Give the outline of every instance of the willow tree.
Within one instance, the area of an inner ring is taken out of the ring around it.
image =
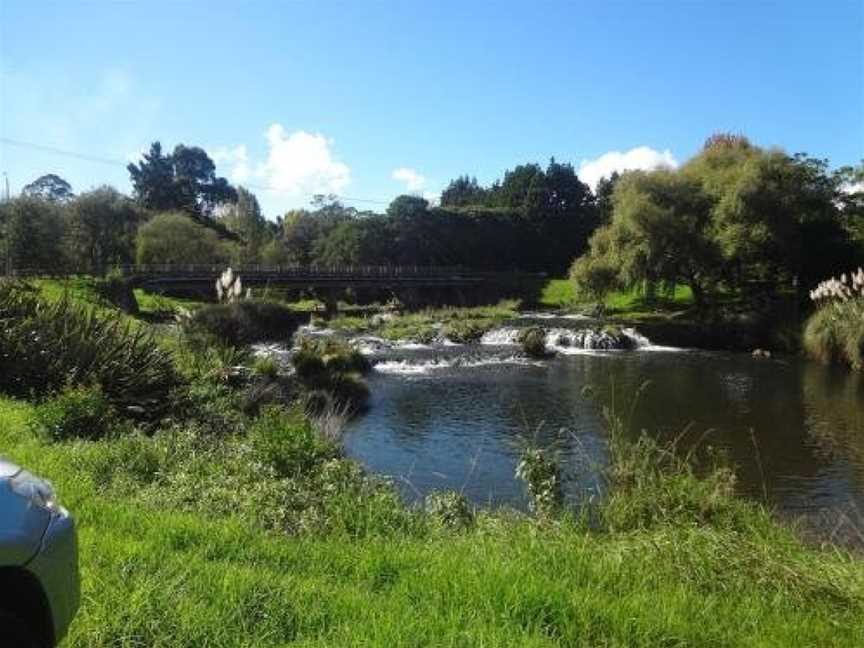
[[[580,290],[597,296],[602,289],[647,285],[650,293],[657,284],[683,284],[690,287],[697,304],[703,304],[717,280],[717,270],[720,257],[718,248],[710,233],[711,202],[699,182],[675,171],[660,170],[651,172],[637,171],[624,174],[614,187],[612,221],[601,228],[591,237],[589,252],[574,264],[571,274]]]

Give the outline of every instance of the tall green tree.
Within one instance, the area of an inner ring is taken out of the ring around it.
[[[138,264],[228,264],[232,256],[232,244],[222,239],[211,229],[205,227],[193,220],[186,214],[175,212],[165,212],[155,216],[138,230],[136,256]]]
[[[103,272],[114,265],[133,263],[135,256],[135,237],[138,227],[144,220],[145,214],[132,200],[110,187],[104,186],[82,194],[73,201],[66,210],[67,226],[66,242],[69,255],[75,267],[92,272]]]
[[[717,273],[720,251],[710,234],[711,202],[698,181],[672,171],[661,170],[652,172],[629,172],[620,179],[615,190],[612,222],[593,235],[589,255],[574,267],[574,277],[581,287],[592,293],[598,291],[593,283],[608,277],[609,269],[615,268],[617,284],[624,286],[646,285],[650,288],[660,283],[689,285],[698,304],[703,304],[709,291],[719,278]]]
[[[440,205],[443,207],[461,207],[473,205],[477,206],[486,204],[488,200],[488,192],[478,184],[476,177],[470,177],[466,175],[457,178],[451,181],[441,194]]]
[[[127,166],[136,198],[143,207],[155,211],[165,211],[172,210],[183,211],[201,219],[209,219],[220,204],[237,201],[237,192],[225,178],[216,176],[214,163],[203,149],[178,144],[171,154],[163,154],[161,144],[157,141],[152,144],[148,153],[144,154],[138,164],[131,163]]]
[[[3,256],[7,265],[13,269],[38,269],[48,271],[65,269],[67,262],[63,242],[65,227],[62,210],[56,203],[28,196],[23,196],[0,203],[0,226],[2,233]]]
[[[236,261],[242,264],[259,263],[261,259],[261,250],[271,236],[266,220],[263,216],[257,199],[254,194],[243,187],[237,187],[237,201],[226,206],[219,212],[219,220],[232,232],[238,235],[239,240],[236,247],[238,254]]]

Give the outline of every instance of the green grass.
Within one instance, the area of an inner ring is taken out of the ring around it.
[[[520,516],[480,514],[473,530],[378,531],[361,535],[337,531],[288,535],[263,530],[244,517],[208,507],[206,488],[198,512],[184,512],[167,500],[140,499],[119,485],[102,484],[80,457],[105,453],[118,460],[109,443],[42,444],[26,428],[33,408],[25,403],[0,398],[0,443],[8,456],[53,481],[64,504],[77,515],[84,599],[65,646],[573,646],[739,646],[859,646],[864,642],[864,563],[839,551],[808,549],[760,509],[740,504],[733,525],[658,522],[620,532],[593,532],[573,521],[538,523]]]
[[[448,307],[435,309],[429,308],[417,312],[394,315],[389,319],[382,319],[378,316],[359,317],[355,316],[343,316],[332,319],[327,325],[332,328],[352,333],[374,334],[390,340],[407,340],[428,343],[440,335],[444,335],[455,342],[472,342],[478,340],[486,332],[518,314],[519,302],[514,300],[505,300],[496,305],[465,308]]]
[[[542,291],[540,299],[540,305],[545,307],[554,308],[561,308],[571,306],[578,302],[573,281],[568,279],[550,279],[545,285]]]
[[[808,355],[823,362],[835,362],[847,365],[859,371],[864,365],[864,298],[857,297],[846,301],[833,301],[820,305],[810,316],[805,324],[803,332],[803,345]]]
[[[133,291],[141,313],[146,314],[164,313],[184,309],[190,311],[195,309],[205,304],[203,301],[189,298],[169,296],[150,292],[140,288],[137,288]]]
[[[627,291],[616,291],[609,294],[603,302],[609,313],[621,317],[642,316],[660,311],[664,312],[679,311],[687,309],[695,305],[690,287],[677,285],[671,294],[658,294],[654,302],[650,303],[646,301],[644,293],[635,289]],[[549,308],[572,308],[593,306],[594,302],[589,299],[584,299],[577,295],[573,281],[569,279],[551,279],[546,283],[541,296],[540,305]]]

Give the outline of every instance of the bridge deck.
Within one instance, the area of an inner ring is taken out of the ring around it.
[[[536,274],[475,271],[462,267],[380,266],[335,266],[331,267],[291,265],[285,266],[241,265],[231,269],[247,286],[274,285],[297,287],[346,287],[431,286],[452,287],[477,285],[483,283],[494,283],[521,278],[539,278],[544,275]],[[213,284],[226,268],[220,265],[175,265],[147,265],[125,266],[118,268],[124,277],[136,286],[196,286]],[[18,277],[60,277],[76,275],[81,273],[41,269],[17,269],[6,274]]]

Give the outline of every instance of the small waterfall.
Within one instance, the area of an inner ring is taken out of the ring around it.
[[[577,350],[624,350],[651,346],[650,340],[630,328],[617,331],[613,329],[582,328],[576,329],[556,327],[546,329],[546,344],[550,349],[564,353],[573,352]],[[519,344],[519,335],[522,329],[513,327],[503,327],[487,332],[481,339],[482,345],[497,346],[515,346]]]

